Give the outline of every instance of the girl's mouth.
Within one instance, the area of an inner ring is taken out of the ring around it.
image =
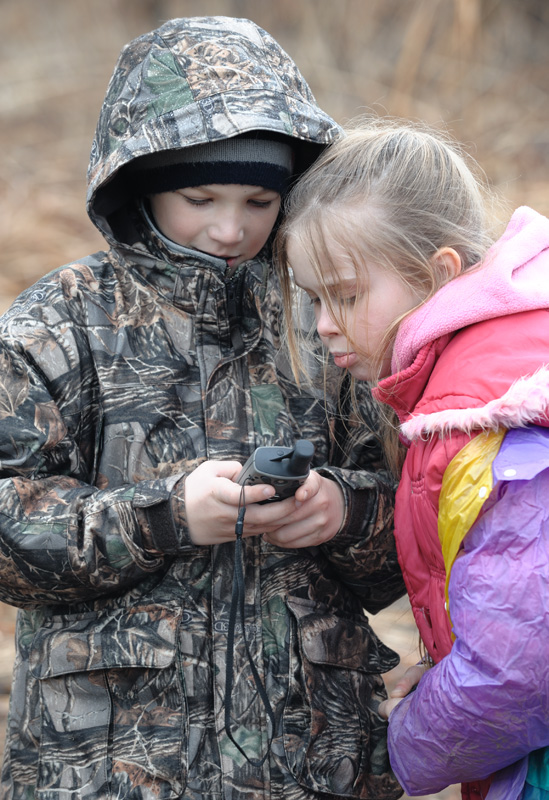
[[[338,353],[334,352],[332,355],[336,366],[343,369],[348,369],[355,364],[357,360],[357,356],[355,352],[350,352]]]

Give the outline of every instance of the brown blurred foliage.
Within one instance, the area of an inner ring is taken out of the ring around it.
[[[492,183],[513,206],[527,203],[549,214],[548,36],[549,6],[545,0],[289,0],[47,0],[0,0],[0,106],[1,122],[0,199],[0,311],[25,286],[50,269],[102,247],[104,243],[85,213],[85,172],[97,116],[110,75],[122,44],[171,17],[210,14],[250,17],[273,34],[298,63],[320,104],[340,122],[368,110],[424,120],[448,128],[477,157]]]

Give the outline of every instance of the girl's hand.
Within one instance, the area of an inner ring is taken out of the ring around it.
[[[389,695],[388,699],[381,702],[378,711],[383,718],[388,719],[391,712],[407,695],[415,689],[428,666],[423,664],[418,664],[408,668],[399,680]]]

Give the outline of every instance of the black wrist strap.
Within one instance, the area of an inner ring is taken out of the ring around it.
[[[235,559],[230,613],[227,640],[226,676],[225,693],[225,729],[228,736],[231,741],[251,765],[261,768],[269,753],[275,728],[275,719],[273,710],[250,651],[246,636],[245,621],[245,587],[243,567],[242,542],[243,525],[246,508],[244,504],[244,487],[242,487],[241,498],[241,504],[235,529],[236,538],[235,545]],[[239,613],[245,647],[255,685],[269,719],[271,728],[267,750],[260,760],[250,758],[234,738],[231,732],[231,717],[234,670],[234,642],[237,613]]]

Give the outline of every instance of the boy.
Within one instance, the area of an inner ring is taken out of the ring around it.
[[[280,288],[271,264],[270,242],[284,189],[340,133],[337,125],[319,109],[294,64],[267,33],[245,19],[203,18],[172,20],[122,49],[100,116],[89,169],[88,212],[110,247],[48,275],[22,295],[0,321],[2,376],[0,563],[2,599],[20,607],[15,670],[1,798],[239,798],[259,795],[304,800],[316,794],[392,798],[402,794],[386,761],[385,727],[376,710],[384,694],[380,673],[394,666],[397,658],[374,637],[361,608],[376,611],[403,593],[392,537],[393,485],[382,470],[374,436],[334,444],[322,403],[296,387],[279,352]],[[258,445],[290,446],[300,437],[315,442],[315,469],[294,500],[258,505],[274,491],[265,485],[246,487],[243,553],[245,622],[228,645],[235,564],[235,528],[242,491],[235,481],[242,464]]]

